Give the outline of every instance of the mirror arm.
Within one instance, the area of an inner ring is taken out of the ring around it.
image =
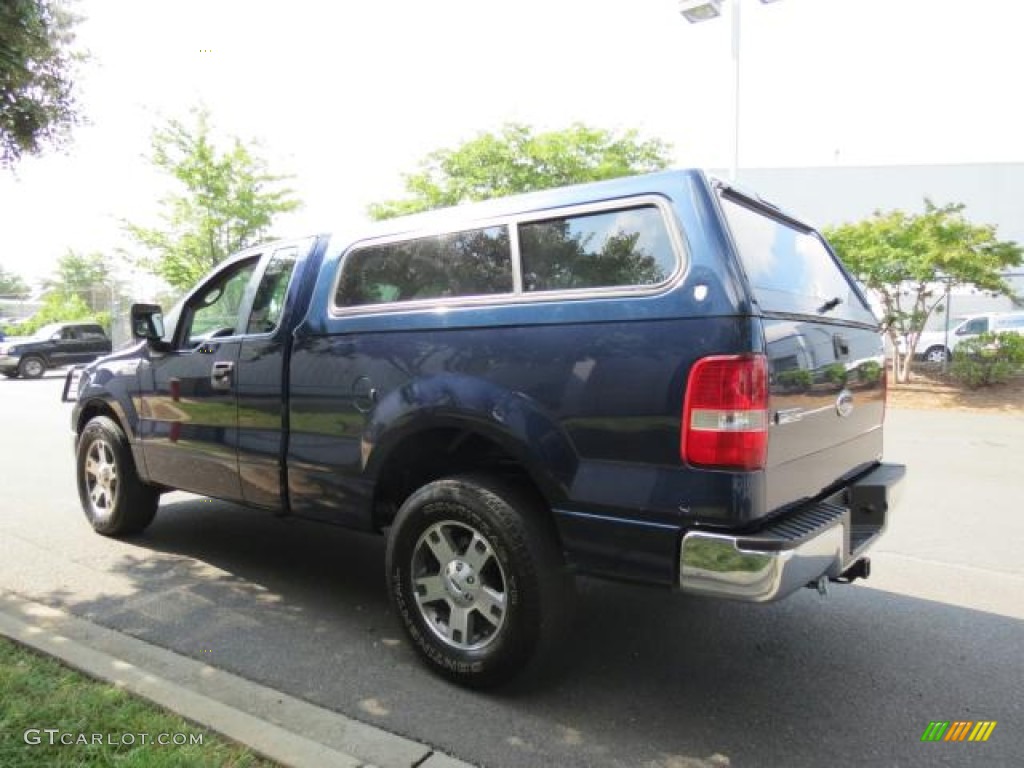
[[[146,339],[146,345],[151,352],[162,356],[170,352],[173,348],[172,344],[162,339],[148,338],[150,339]]]

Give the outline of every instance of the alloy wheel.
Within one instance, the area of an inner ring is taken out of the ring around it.
[[[417,607],[426,623],[440,640],[457,650],[477,650],[486,646],[498,636],[505,623],[507,606],[507,583],[504,571],[492,545],[484,535],[471,526],[461,522],[446,520],[433,525],[420,536],[413,551],[413,582]]]
[[[104,440],[98,439],[89,446],[84,467],[86,486],[93,518],[98,521],[106,520],[112,514],[116,498],[118,479],[117,465],[115,460],[112,446]]]

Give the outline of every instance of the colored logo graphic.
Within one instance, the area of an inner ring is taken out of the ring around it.
[[[997,725],[997,721],[931,721],[921,737],[921,742],[952,741],[960,742],[964,741],[981,742],[987,741]]]

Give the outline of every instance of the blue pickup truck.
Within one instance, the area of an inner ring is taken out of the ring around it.
[[[816,230],[771,204],[696,171],[675,171],[513,197],[369,225],[358,231],[260,245],[224,261],[165,316],[154,304],[131,308],[136,344],[69,374],[63,398],[72,400],[79,494],[90,525],[103,535],[138,534],[154,519],[161,491],[179,489],[387,536],[386,580],[399,620],[428,667],[466,686],[493,686],[544,659],[561,643],[571,612],[574,574],[583,573],[756,603],[777,600],[801,588],[868,576],[866,552],[883,534],[905,467],[882,462],[885,379],[878,325],[858,287]]]

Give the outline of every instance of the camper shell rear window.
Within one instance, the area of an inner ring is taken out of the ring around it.
[[[754,201],[725,192],[720,198],[721,205],[754,297],[762,311],[795,315],[806,315],[877,325],[877,320],[853,281],[817,232]]]

